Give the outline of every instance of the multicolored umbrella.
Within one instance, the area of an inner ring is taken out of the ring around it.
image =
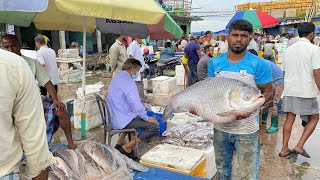
[[[154,40],[171,39],[178,39],[182,37],[183,35],[183,31],[170,16],[167,12],[164,17],[156,24],[146,24],[136,23],[128,21],[123,21],[107,19],[98,18],[96,22],[97,26],[97,27],[101,32],[108,33],[121,34],[133,37],[141,38],[144,39],[150,36],[150,39]]]
[[[254,29],[264,28],[273,27],[279,24],[279,20],[271,15],[260,11],[254,10],[248,10],[244,11],[240,11],[235,14],[229,22],[226,27],[228,30],[230,25],[234,20],[241,19],[243,19],[248,21],[252,24]]]

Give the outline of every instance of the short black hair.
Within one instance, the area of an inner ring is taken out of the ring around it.
[[[255,33],[253,34],[259,36],[261,34],[257,33]]]
[[[237,19],[239,20],[235,20],[230,24],[229,29],[229,35],[231,31],[234,30],[246,31],[250,33],[248,34],[252,34],[253,32],[253,27],[251,23],[249,21],[241,19]]]
[[[210,48],[211,47],[213,46],[211,45],[208,45],[204,46],[204,52],[206,53]]]
[[[206,31],[205,34],[206,35],[210,34],[211,36],[212,34],[212,32],[210,31]]]
[[[309,35],[311,33],[315,31],[315,25],[311,22],[305,22],[300,24],[299,23],[298,30],[299,37],[305,37]]]
[[[17,36],[15,35],[10,34],[6,34],[2,36],[1,37],[1,41],[4,39],[9,40],[13,40],[19,43],[19,40]]]
[[[142,65],[140,61],[134,58],[131,58],[127,59],[123,66],[123,70],[129,70],[133,68],[142,67]]]

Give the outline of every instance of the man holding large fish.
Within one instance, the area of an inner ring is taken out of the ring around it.
[[[249,114],[237,114],[237,120],[229,123],[214,123],[214,143],[217,167],[219,174],[219,179],[229,179],[232,175],[232,163],[234,150],[236,151],[238,156],[240,174],[242,179],[258,179],[259,171],[259,140],[258,136],[259,126],[259,111],[257,110]],[[259,89],[263,95],[256,100],[257,101],[264,98],[266,103],[272,99],[272,75],[270,66],[267,63],[256,56],[246,51],[246,49],[250,42],[253,30],[252,26],[247,20],[237,20],[230,24],[228,39],[229,51],[227,54],[215,58],[210,61],[208,67],[208,77],[226,77],[239,80]],[[235,93],[230,96],[239,96]]]
[[[213,78],[208,78],[194,85],[172,98],[170,103],[166,108],[164,114],[164,120],[168,118],[174,110],[179,109],[196,113],[204,119],[208,120],[214,123],[214,143],[216,162],[218,173],[218,179],[231,179],[232,175],[232,163],[234,151],[237,152],[241,179],[258,179],[259,171],[259,139],[258,135],[259,125],[259,108],[270,101],[273,95],[271,67],[264,61],[246,50],[252,37],[253,29],[252,25],[246,20],[236,20],[230,25],[228,39],[229,52],[220,56],[212,58],[208,65],[208,76]]]

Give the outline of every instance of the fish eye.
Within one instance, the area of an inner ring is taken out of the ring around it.
[[[243,97],[243,100],[248,101],[250,100],[250,96],[247,94],[245,94],[241,97]]]

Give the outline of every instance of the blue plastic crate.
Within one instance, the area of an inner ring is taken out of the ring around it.
[[[166,122],[162,122],[163,114],[161,113],[156,113],[152,111],[147,111],[147,115],[150,117],[153,117],[158,121],[160,128],[156,135],[161,137],[163,132],[167,129],[167,124]],[[142,129],[138,128],[137,127],[137,132],[140,133],[142,132]]]

